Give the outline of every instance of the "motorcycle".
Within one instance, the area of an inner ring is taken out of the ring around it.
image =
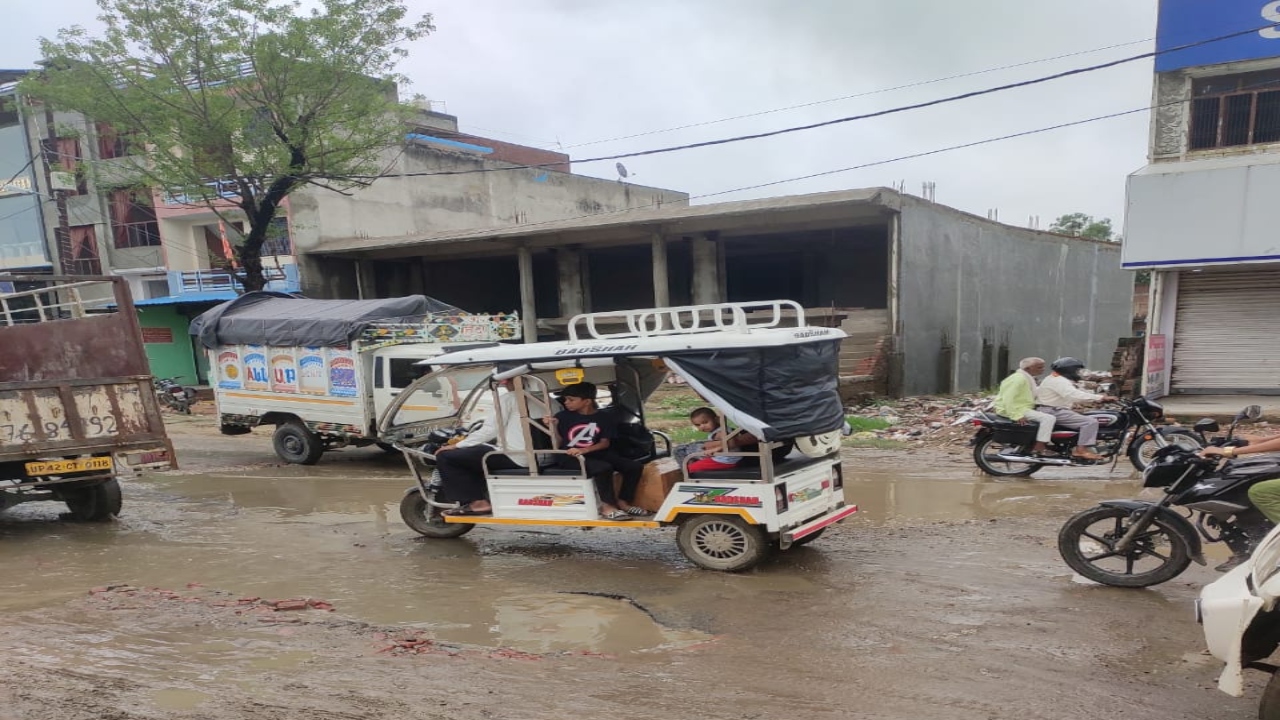
[[[1103,502],[1068,519],[1058,534],[1059,554],[1074,571],[1091,580],[1114,587],[1147,587],[1167,581],[1182,573],[1192,561],[1205,565],[1201,542],[1224,542],[1234,555],[1230,563],[1248,556],[1274,525],[1248,501],[1248,490],[1259,482],[1280,478],[1280,457],[1227,460],[1217,457],[1201,457],[1194,451],[1174,444],[1156,450],[1154,461],[1143,473],[1143,487],[1162,488],[1165,494],[1161,501],[1117,500]],[[1240,411],[1224,438],[1213,443],[1219,446],[1237,446],[1243,443],[1233,437],[1236,426],[1241,420],[1256,420],[1262,412],[1256,404]],[[1195,423],[1201,433],[1218,431],[1217,422],[1207,419]],[[1184,509],[1186,516],[1172,510],[1173,505]]]
[[[191,406],[195,401],[197,393],[194,388],[184,386],[179,383],[177,377],[167,378],[157,378],[153,380],[157,395],[162,404],[178,412],[185,414],[191,414]]]
[[[1137,471],[1145,470],[1157,450],[1172,444],[1196,451],[1205,447],[1204,435],[1178,426],[1158,426],[1153,423],[1163,417],[1163,408],[1154,401],[1141,397],[1134,400],[1119,400],[1119,409],[1104,409],[1087,411],[1082,414],[1096,418],[1099,424],[1096,449],[1102,460],[1094,461],[1071,457],[1071,451],[1077,446],[1078,430],[1055,427],[1048,445],[1058,456],[1037,456],[1030,451],[1035,442],[1036,425],[1019,423],[989,411],[977,411],[967,419],[978,428],[972,440],[974,462],[983,472],[995,476],[1029,476],[1046,466],[1086,466],[1118,461],[1120,455],[1126,455]]]

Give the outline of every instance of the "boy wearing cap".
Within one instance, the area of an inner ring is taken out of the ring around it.
[[[617,436],[617,421],[612,415],[600,412],[595,400],[597,395],[596,386],[588,381],[567,385],[560,393],[560,399],[565,409],[546,421],[555,428],[567,455],[559,456],[558,463],[563,468],[578,469],[581,456],[587,472],[595,481],[601,504],[600,511],[603,518],[611,520],[625,520],[652,513],[630,503],[635,497],[644,466],[612,451],[609,446]],[[615,495],[613,483],[614,471],[622,475],[621,487]]]

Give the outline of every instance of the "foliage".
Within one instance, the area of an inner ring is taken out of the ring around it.
[[[1092,215],[1077,212],[1063,215],[1057,218],[1049,228],[1050,232],[1074,236],[1084,237],[1097,240],[1120,242],[1121,238],[1115,235],[1110,218],[1095,219]]]
[[[882,418],[868,417],[853,415],[845,417],[853,432],[872,431],[886,429],[892,425]]]
[[[271,222],[290,193],[307,184],[346,193],[384,172],[381,160],[388,148],[402,141],[408,109],[397,102],[395,65],[408,53],[402,46],[433,31],[429,14],[412,20],[402,0],[318,0],[318,7],[305,13],[298,3],[273,0],[98,0],[105,30],[96,38],[77,25],[59,32],[56,40],[41,39],[45,71],[24,80],[22,91],[56,109],[76,111],[111,128],[148,152],[128,163],[128,182],[159,188],[186,204],[209,207],[226,221],[232,208],[242,212],[250,230],[236,251],[248,291],[262,288],[260,252]]]

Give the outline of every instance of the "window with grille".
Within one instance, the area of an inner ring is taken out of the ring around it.
[[[271,222],[267,230],[266,237],[261,253],[262,256],[287,256],[292,254],[292,246],[287,218],[275,217]]]
[[[79,138],[73,137],[57,137],[53,150],[57,164],[62,171],[73,174],[76,179],[76,187],[75,194],[80,195],[87,194],[88,190],[85,171],[82,163],[83,159]]]
[[[162,242],[150,190],[143,188],[128,188],[113,191],[110,195],[109,203],[114,245],[117,249],[160,246]]]
[[[97,243],[96,232],[94,225],[85,225],[69,227],[70,253],[62,261],[64,272],[75,275],[101,275],[102,271]]]
[[[1197,79],[1193,81],[1190,123],[1189,148],[1195,150],[1280,142],[1280,70],[1263,71]]]
[[[125,157],[137,154],[140,145],[135,133],[119,130],[107,123],[100,122],[95,124],[98,140],[99,159],[109,159]]]

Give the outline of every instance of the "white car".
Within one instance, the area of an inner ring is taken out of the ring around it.
[[[1207,646],[1211,654],[1227,664],[1218,681],[1219,690],[1237,697],[1243,695],[1243,669],[1249,668],[1271,673],[1272,677],[1262,695],[1259,712],[1260,720],[1280,720],[1280,675],[1275,674],[1278,667],[1269,660],[1280,644],[1280,609],[1276,606],[1280,598],[1280,528],[1276,528],[1266,536],[1250,559],[1202,589],[1196,605],[1197,619],[1202,624]]]

